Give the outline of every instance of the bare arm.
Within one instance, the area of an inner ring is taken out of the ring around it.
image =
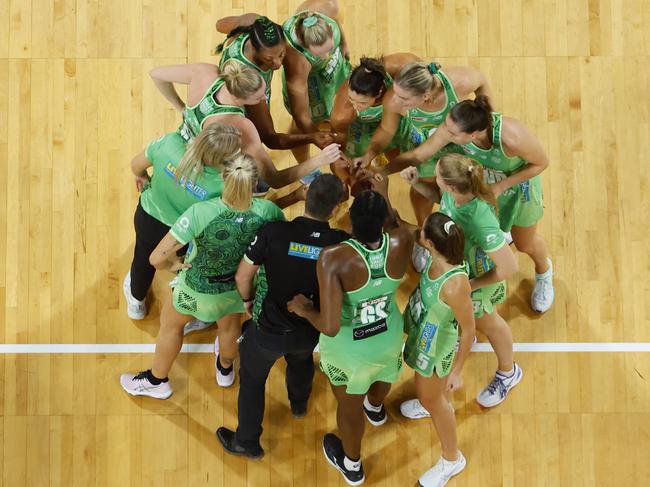
[[[178,94],[173,83],[190,84],[195,73],[194,65],[170,65],[157,67],[150,71],[150,76],[158,89],[163,95],[174,107],[178,111],[182,113],[185,107],[185,103]]]
[[[480,71],[472,67],[466,66],[457,66],[443,70],[452,83],[457,94],[462,100],[467,98],[472,94],[478,96],[482,95],[488,97],[492,104],[492,91],[486,78]]]
[[[518,121],[508,117],[502,124],[502,142],[505,150],[509,156],[519,156],[527,162],[520,170],[501,181],[492,185],[492,189],[497,195],[509,188],[540,174],[549,166],[550,162],[547,155],[538,139],[531,133],[525,125]]]
[[[309,107],[309,102],[307,82],[311,67],[308,61],[299,52],[288,46],[286,55],[283,62],[290,108],[293,119],[299,130],[304,133],[312,133],[318,129],[311,119],[311,113]]]
[[[236,273],[235,278],[237,289],[245,305],[247,311],[250,315],[251,313],[255,297],[255,292],[254,279],[260,266],[249,263],[246,258],[242,258]]]
[[[495,267],[486,273],[480,276],[470,280],[472,291],[507,279],[516,273],[518,269],[518,263],[509,245],[503,244],[498,250],[486,253],[494,261]]]
[[[323,249],[317,263],[317,274],[319,285],[319,292],[321,307],[320,311],[315,310],[312,302],[302,295],[297,295],[287,303],[288,310],[308,320],[320,332],[331,337],[336,336],[340,329],[340,325],[343,294],[343,289],[338,272],[338,265],[336,257],[338,246]]]
[[[348,98],[348,81],[346,80],[340,87],[337,92],[334,104],[330,118],[330,124],[333,130],[336,134],[336,142],[340,144],[343,148],[347,143],[347,139],[349,126],[354,122],[356,115],[353,107]]]
[[[186,268],[190,268],[192,264],[185,264],[182,258],[175,253],[185,245],[176,240],[169,231],[152,252],[149,259],[150,264],[159,270],[177,271]]]
[[[419,175],[416,167],[411,166],[401,171],[400,176],[411,186],[422,195],[426,198],[435,203],[440,203],[441,197],[439,190],[436,184],[432,183],[426,183],[419,181]]]
[[[371,161],[387,147],[393,139],[399,127],[401,115],[401,110],[397,104],[392,101],[393,95],[392,87],[384,96],[383,100],[383,105],[384,109],[381,122],[375,131],[371,140],[367,153],[362,157],[362,167],[368,167]]]
[[[131,167],[132,171],[135,176],[136,189],[137,189],[139,193],[143,191],[145,185],[149,182],[150,178],[147,169],[152,166],[152,162],[147,159],[145,155],[145,151],[143,150],[132,159],[131,163]]]
[[[221,33],[225,34],[229,34],[238,27],[243,26],[248,26],[254,23],[260,15],[256,13],[248,13],[243,15],[235,16],[230,16],[219,19],[216,23],[216,30]]]
[[[471,296],[471,287],[468,279],[465,274],[454,276],[445,283],[441,290],[441,298],[452,310],[461,330],[460,344],[458,352],[452,372],[453,375],[460,376],[466,361],[469,356],[475,333],[475,321]]]

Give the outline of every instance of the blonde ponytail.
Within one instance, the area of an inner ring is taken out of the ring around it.
[[[180,162],[175,175],[178,182],[190,180],[196,181],[202,174],[205,166],[211,167],[221,170],[222,163],[239,152],[241,145],[241,133],[237,128],[219,123],[213,123],[204,128],[194,140],[188,144],[184,155]]]
[[[257,179],[257,165],[255,161],[251,156],[244,154],[238,154],[233,158],[225,162],[223,170],[224,185],[224,189],[221,197],[223,202],[233,209],[239,211],[244,211],[250,208],[253,196],[253,187]]]
[[[234,59],[227,60],[220,70],[220,76],[225,82],[226,87],[229,93],[241,100],[248,98],[260,90],[264,82],[258,70],[250,66],[248,66]]]
[[[420,96],[435,88],[439,82],[434,75],[439,69],[439,65],[435,63],[428,64],[423,62],[416,62],[405,65],[400,71],[395,79],[395,83],[405,90]]]
[[[463,155],[451,153],[443,156],[438,162],[440,176],[446,184],[455,188],[458,192],[463,194],[470,193],[492,205],[498,213],[498,208],[495,197],[488,185],[484,182],[483,167],[477,162]]]
[[[332,28],[322,15],[316,12],[306,11],[298,15],[295,23],[296,29],[296,34],[302,45],[306,48],[313,46],[319,46],[323,44],[329,39],[333,37],[333,33]]]

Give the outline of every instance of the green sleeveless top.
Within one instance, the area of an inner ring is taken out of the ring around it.
[[[324,358],[328,355],[342,356],[361,355],[372,361],[382,361],[382,353],[388,353],[387,361],[394,359],[394,347],[401,348],[403,329],[403,320],[396,301],[396,292],[402,279],[393,279],[387,273],[386,269],[389,247],[389,236],[384,232],[381,246],[375,250],[370,250],[354,239],[350,239],[343,242],[353,248],[363,259],[368,270],[368,278],[365,284],[358,289],[344,293],[343,300],[340,332],[334,337],[321,336],[320,345],[321,354]]]
[[[526,161],[519,156],[507,157],[503,149],[501,136],[502,126],[502,114],[493,111],[492,116],[493,127],[492,134],[493,143],[491,148],[487,149],[483,149],[471,142],[462,146],[461,147],[464,153],[469,157],[479,162],[485,168],[484,175],[486,183],[492,184],[502,180],[519,170],[522,166],[526,165]]]
[[[250,35],[246,33],[241,33],[233,39],[231,41],[224,49],[219,64],[221,69],[227,60],[234,59],[248,66],[255,68],[260,73],[266,84],[265,92],[267,104],[270,106],[271,90],[271,84],[273,76],[273,70],[271,69],[264,71],[258,66],[247,58],[244,54],[244,46]]]
[[[418,129],[427,139],[438,126],[442,124],[451,109],[460,101],[448,77],[442,71],[438,71],[433,75],[441,82],[446,98],[446,105],[439,111],[433,112],[429,112],[416,108],[408,110],[407,116],[415,128]]]
[[[238,114],[245,117],[245,111],[243,107],[237,106],[219,104],[216,99],[216,95],[226,82],[219,76],[208,89],[199,102],[193,106],[186,106],[183,115],[183,121],[178,130],[178,132],[186,142],[192,141],[200,132],[206,119],[212,116],[223,114]]]
[[[454,328],[458,325],[454,314],[450,307],[440,299],[440,292],[444,284],[452,277],[458,274],[462,274],[467,275],[467,267],[464,263],[454,267],[437,278],[433,280],[429,278],[429,271],[432,261],[431,255],[429,257],[426,265],[421,275],[418,287],[414,290],[409,299],[408,305],[405,311],[405,323],[408,331],[413,327],[418,329],[428,324],[432,325],[440,331],[445,329]]]

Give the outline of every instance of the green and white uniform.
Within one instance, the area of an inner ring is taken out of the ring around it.
[[[180,313],[192,315],[203,321],[212,322],[230,314],[244,312],[244,304],[236,289],[234,277],[240,261],[248,246],[259,230],[266,222],[284,220],[283,212],[273,203],[267,200],[253,199],[251,207],[245,211],[237,211],[230,208],[219,198],[194,204],[178,219],[171,229],[171,233],[178,242],[185,244],[191,241],[192,245],[185,262],[193,264],[191,268],[182,270],[173,283],[173,303],[176,310]]]
[[[178,132],[186,142],[192,141],[200,132],[206,119],[215,115],[230,114],[237,114],[245,117],[245,111],[243,107],[230,105],[223,105],[217,102],[216,97],[217,92],[224,86],[225,82],[222,77],[217,77],[197,104],[193,106],[186,106],[183,115],[183,121],[178,130]]]
[[[407,117],[411,124],[412,133],[410,138],[416,147],[420,145],[433,135],[437,129],[444,121],[450,111],[460,100],[456,93],[450,80],[443,72],[439,70],[434,75],[441,83],[446,98],[445,105],[441,110],[434,112],[428,112],[416,107],[407,111]],[[438,159],[450,150],[446,148],[443,148],[431,158],[423,162],[417,166],[419,177],[435,177],[435,167]]]
[[[456,351],[455,351],[458,335],[458,325],[452,309],[440,299],[440,292],[445,282],[452,277],[459,274],[468,275],[464,264],[452,268],[434,280],[430,279],[428,273],[433,259],[429,254],[427,263],[421,275],[419,285],[410,296],[408,305],[404,313],[405,328],[408,335],[404,351],[404,360],[412,368],[425,377],[431,377],[434,372],[441,378],[447,376],[451,370]]]
[[[360,157],[366,153],[375,132],[381,123],[384,110],[382,103],[376,106],[372,106],[361,112],[357,112],[357,117],[348,128],[347,141],[345,149],[345,154],[349,157]],[[405,152],[414,147],[409,143],[409,139],[411,130],[411,124],[407,118],[401,116],[399,127],[390,144],[382,152],[387,152],[399,146],[401,152]],[[393,79],[389,75],[385,83],[387,89],[393,86]]]
[[[218,170],[208,166],[204,167],[203,171],[196,181],[188,180],[176,181],[176,171],[186,149],[186,143],[178,133],[171,132],[148,144],[145,150],[145,157],[153,164],[153,174],[151,179],[140,196],[140,204],[146,213],[168,226],[172,226],[181,215],[192,205],[198,201],[203,201],[220,196],[223,192],[224,182],[222,176]]]
[[[317,14],[329,24],[332,30],[334,48],[327,58],[321,59],[312,55],[310,51],[301,45],[296,32],[296,23],[300,12],[288,19],[283,25],[283,30],[288,43],[305,57],[312,67],[307,80],[310,113],[312,120],[315,124],[329,120],[338,88],[349,76],[351,72],[350,62],[344,57],[341,48],[341,42],[342,34],[337,22],[321,13]],[[284,106],[292,114],[289,101],[285,73],[282,77]]]
[[[387,273],[386,268],[389,246],[389,236],[384,232],[381,247],[376,250],[370,250],[354,239],[350,239],[343,242],[353,248],[363,259],[368,270],[368,279],[364,285],[355,291],[345,292],[343,298],[341,324],[338,334],[332,338],[321,334],[319,341],[321,359],[320,366],[334,386],[346,385],[347,394],[364,394],[374,382],[380,381],[391,383],[397,381],[402,365],[401,352],[403,341],[403,319],[396,302],[396,291],[400,284],[400,280],[391,278]]]
[[[487,254],[497,250],[506,244],[504,235],[499,227],[499,223],[494,209],[490,204],[479,198],[476,198],[458,208],[451,194],[443,191],[441,202],[440,211],[453,219],[455,223],[461,226],[465,234],[464,257],[469,266],[469,275],[470,279],[483,275],[496,266]],[[501,281],[471,292],[475,317],[480,317],[485,313],[491,314],[495,309],[496,305],[504,302],[506,295],[506,281]]]
[[[267,105],[270,106],[271,92],[271,85],[273,74],[273,70],[271,69],[264,71],[258,66],[247,58],[244,54],[244,49],[245,43],[249,40],[250,35],[246,33],[241,33],[231,40],[229,44],[224,49],[219,64],[221,69],[227,60],[234,59],[245,65],[249,66],[257,70],[265,81],[266,85],[265,93]]]
[[[544,209],[541,179],[538,175],[506,190],[497,198],[500,226],[503,231],[509,232],[513,226],[527,227],[535,224],[542,218]],[[485,183],[492,184],[498,182],[519,171],[527,162],[519,156],[507,157],[503,149],[501,136],[502,128],[502,117],[500,113],[492,112],[493,127],[492,136],[493,144],[490,149],[483,149],[472,143],[461,146],[464,154],[480,163],[484,168]]]

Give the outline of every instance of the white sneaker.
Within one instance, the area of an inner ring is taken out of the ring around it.
[[[127,305],[127,313],[130,318],[136,320],[141,320],[145,317],[147,312],[145,302],[145,300],[139,300],[134,297],[131,293],[131,281],[130,270],[125,277],[123,283],[123,291],[126,299]]]
[[[216,383],[221,387],[228,387],[232,386],[235,380],[234,363],[230,371],[227,375],[222,374],[218,366],[219,354],[219,347],[218,336],[215,342],[215,375]]]
[[[417,398],[402,402],[400,405],[401,414],[405,417],[409,419],[414,419],[430,418],[430,412],[424,408],[419,400]]]
[[[497,371],[494,378],[488,386],[482,391],[478,395],[476,399],[479,404],[480,405],[486,408],[493,407],[499,404],[505,400],[508,393],[513,388],[520,382],[523,376],[523,370],[514,362],[514,372],[512,376],[508,377]]]
[[[549,258],[549,270],[545,273],[541,275],[536,274],[536,281],[534,289],[531,296],[531,306],[534,311],[541,313],[546,312],[551,306],[554,300],[554,289],[552,280],[553,278],[552,264]]]
[[[442,487],[447,484],[450,479],[461,472],[466,467],[466,459],[459,450],[458,452],[458,459],[454,462],[446,460],[441,456],[437,463],[419,479],[419,485],[422,487]]]
[[[189,334],[194,332],[203,330],[208,328],[214,324],[214,322],[205,322],[197,319],[193,319],[184,325],[183,335],[185,336]]]
[[[137,375],[131,374],[122,374],[120,378],[120,384],[125,391],[131,395],[136,396],[146,396],[158,399],[167,399],[173,394],[169,381],[163,382],[161,384],[157,385],[152,384],[147,378],[147,371],[141,371]]]
[[[422,273],[426,266],[427,260],[429,255],[429,251],[425,248],[417,243],[415,243],[413,248],[411,260],[414,268],[418,273]]]

